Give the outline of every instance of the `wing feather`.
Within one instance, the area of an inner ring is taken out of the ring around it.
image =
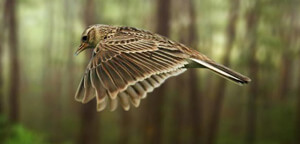
[[[153,60],[148,56],[138,53],[139,54],[134,54],[131,56],[138,60],[144,63],[150,67],[151,67],[152,70],[157,73],[158,72],[160,72],[164,70],[164,65],[160,62],[155,61]]]
[[[109,102],[110,106],[110,111],[112,111],[116,110],[116,109],[118,106],[118,99],[114,98],[116,99],[109,99],[110,104]]]
[[[115,39],[102,41],[98,45],[97,50],[94,51],[94,55],[80,84],[76,93],[76,99],[85,102],[89,102],[96,94],[97,102],[97,110],[102,111],[107,105],[109,103],[110,110],[114,111],[117,107],[119,101],[124,110],[129,110],[130,106],[129,103],[132,103],[135,108],[139,106],[141,99],[146,97],[147,93],[151,92],[162,84],[170,75],[174,75],[171,71],[179,71],[187,62],[184,54],[182,54],[174,48],[170,47],[169,43],[161,46],[161,42],[150,40],[146,40],[135,38],[125,38],[119,37]],[[91,95],[93,90],[95,91],[95,95]]]
[[[144,87],[147,92],[152,92],[154,89],[150,84],[148,81],[144,80],[140,82],[143,87]]]
[[[120,102],[124,110],[128,111],[130,108],[130,103],[129,96],[124,92],[120,92],[118,95],[119,99],[120,97]]]
[[[82,77],[76,92],[75,95],[75,100],[81,102],[82,102],[82,101],[84,94],[84,77]]]
[[[129,86],[124,92],[128,95],[129,95],[131,102],[133,105],[133,106],[138,107],[140,103],[140,99],[138,93],[135,91],[136,90],[131,87],[133,86]]]
[[[102,64],[104,65],[102,66],[105,66],[109,74],[110,75],[113,82],[118,89],[118,90],[121,89],[121,90],[125,88],[126,84],[123,79],[121,75],[119,73],[114,67],[110,65],[111,64],[107,62]]]
[[[117,40],[114,40],[116,39],[102,41],[100,44],[100,47],[111,51],[120,52],[120,51],[126,53],[142,52],[158,50],[156,42],[155,42],[151,40],[139,39],[135,39],[134,41],[130,41],[126,40],[129,39],[125,37],[125,38]]]
[[[97,111],[101,111],[105,109],[107,105],[108,101],[107,103],[108,99],[107,101],[108,98],[106,97],[108,96],[104,97],[105,98],[101,101],[97,101]]]
[[[135,79],[136,78],[132,75],[131,74],[128,69],[121,64],[122,63],[116,62],[112,60],[113,61],[108,61],[108,62],[122,78],[125,82],[126,83],[130,84],[129,85],[133,83],[134,83]]]
[[[92,93],[93,91],[90,79],[90,71],[87,71],[87,72],[84,77],[84,86],[85,90],[84,92],[84,96],[82,100],[83,103],[86,103],[95,97]]]
[[[139,71],[139,69],[130,63],[120,57],[116,57],[115,60],[116,58],[116,63],[119,63],[125,67],[127,71],[131,73],[131,75],[136,79],[134,80],[142,79],[140,78],[144,77],[143,73]]]
[[[109,74],[103,65],[100,65],[100,67],[98,67],[98,75],[102,82],[103,82],[103,86],[105,87],[108,92],[109,96],[114,99],[116,98],[117,92],[117,88],[112,80],[111,76]]]
[[[144,90],[142,86],[141,86],[139,82],[138,82],[134,85],[133,86],[134,90],[138,93],[139,98],[145,97],[147,91]]]
[[[92,86],[95,90],[97,101],[97,103],[103,101],[106,95],[106,90],[103,85],[99,77],[98,76],[96,70],[98,69],[92,69],[90,75],[91,73],[91,80]]]
[[[145,77],[150,74],[154,72],[154,71],[152,68],[151,70],[151,66],[146,64],[146,63],[140,60],[135,58],[134,56],[133,58],[133,54],[123,54],[122,57],[127,60],[127,61],[133,65],[138,69],[140,70],[143,75],[143,77]]]

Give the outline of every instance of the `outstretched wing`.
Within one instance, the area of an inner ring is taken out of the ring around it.
[[[153,39],[143,39],[136,36],[118,36],[113,38],[101,41],[94,50],[93,58],[91,60],[81,81],[75,96],[76,100],[86,103],[91,100],[96,96],[97,102],[97,110],[100,111],[104,109],[109,102],[110,104],[110,109],[115,111],[119,99],[124,109],[127,110],[130,108],[129,101],[136,107],[139,105],[140,99],[145,98],[147,93],[153,91],[153,89],[159,86],[168,78],[172,76],[177,75],[185,71],[184,67],[187,63],[186,59],[187,55],[183,54],[180,50],[174,48],[172,43],[168,41],[161,41]]]

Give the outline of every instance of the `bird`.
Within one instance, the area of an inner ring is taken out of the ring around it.
[[[87,27],[82,34],[81,39],[81,44],[74,54],[77,55],[87,49],[92,49],[92,56],[82,77],[75,95],[75,100],[84,104],[96,98],[96,110],[101,111],[108,107],[112,111],[116,110],[119,102],[125,112],[129,110],[131,106],[138,107],[141,100],[146,98],[147,94],[151,92],[156,88],[163,84],[168,78],[179,75],[191,68],[206,68],[233,82],[241,85],[249,83],[251,79],[222,65],[217,63],[203,54],[180,43],[158,34],[142,29],[126,26],[116,26],[101,24],[95,24]]]

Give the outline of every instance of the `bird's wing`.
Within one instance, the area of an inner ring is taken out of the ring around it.
[[[126,100],[125,96],[133,98],[130,100],[135,101],[134,105],[137,106],[137,101],[145,96],[147,92],[151,92],[156,87],[160,85],[163,81],[169,77],[177,74],[183,72],[184,68],[183,68],[187,63],[185,55],[177,49],[172,48],[172,44],[168,44],[168,42],[162,42],[149,39],[142,39],[135,37],[127,37],[121,36],[115,38],[101,41],[94,50],[94,54],[89,64],[78,88],[75,98],[84,103],[90,101],[96,94],[97,100],[97,107],[99,111],[105,108],[107,101],[110,101],[111,109],[114,110],[117,104],[117,97],[121,100],[123,108],[127,110]],[[138,94],[138,99],[136,98],[136,94]]]

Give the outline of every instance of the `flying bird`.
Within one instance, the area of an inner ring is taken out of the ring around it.
[[[81,44],[75,54],[77,55],[81,52],[87,49],[93,49],[92,57],[81,80],[75,95],[75,99],[80,102],[87,103],[96,97],[97,105],[97,111],[101,111],[109,106],[110,110],[114,112],[119,102],[125,111],[129,110],[131,105],[138,107],[142,98],[146,98],[147,93],[151,92],[162,84],[168,77],[176,76],[184,72],[189,68],[193,67],[200,68],[206,68],[238,84],[246,84],[251,81],[249,78],[222,65],[218,64],[206,56],[195,50],[189,48],[183,44],[171,40],[163,36],[144,30],[132,27],[114,26],[99,24],[87,27],[82,34],[81,40]]]

